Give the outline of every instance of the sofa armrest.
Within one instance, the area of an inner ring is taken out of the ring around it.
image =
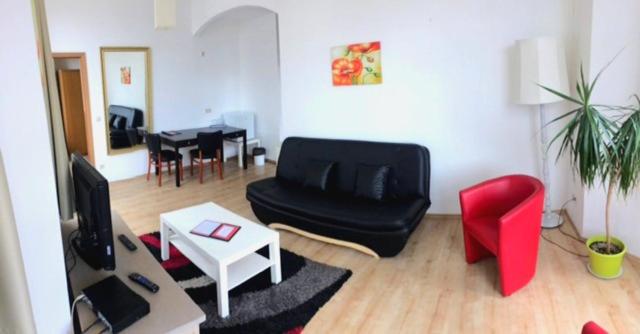
[[[138,129],[136,128],[129,128],[125,129],[128,140],[131,146],[134,146],[138,144],[139,142],[139,138]]]

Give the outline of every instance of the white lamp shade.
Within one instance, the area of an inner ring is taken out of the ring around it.
[[[154,0],[154,13],[155,29],[166,29],[170,28],[175,27],[176,23],[176,0]]]
[[[520,71],[520,85],[517,98],[519,104],[546,104],[560,101],[563,99],[538,86],[538,84],[548,87],[563,93],[569,93],[568,86],[566,63],[564,49],[561,44],[556,38],[548,37],[542,37],[517,41],[520,62],[519,67]]]

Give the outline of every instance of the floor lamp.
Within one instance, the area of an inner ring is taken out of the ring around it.
[[[544,212],[542,224],[542,228],[557,228],[563,223],[558,214],[552,211],[550,202],[552,188],[549,169],[548,148],[549,140],[546,126],[548,122],[544,108],[546,104],[559,102],[563,100],[541,88],[538,84],[544,85],[562,92],[568,92],[568,83],[564,50],[557,38],[547,37],[541,37],[517,41],[519,56],[520,88],[518,92],[518,103],[526,105],[537,105],[539,113],[541,130],[540,129],[543,178],[546,190]]]

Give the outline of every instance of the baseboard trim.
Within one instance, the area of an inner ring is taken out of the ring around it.
[[[564,222],[569,224],[572,228],[574,236],[584,242],[586,239],[581,236],[577,229],[573,220],[566,209],[563,209],[558,211],[559,215],[563,218]]]
[[[461,215],[459,214],[432,214],[428,213],[424,216],[426,216],[426,218],[439,219],[447,219],[445,220],[454,219],[461,219]]]
[[[587,239],[582,237],[578,232],[577,228],[575,224],[567,210],[562,210],[561,209],[560,214],[565,220],[565,222],[570,224],[572,227],[574,234],[574,236],[581,240],[584,244],[585,243]],[[633,260],[634,261],[640,261],[640,256],[639,256],[629,253],[628,250],[625,256]]]
[[[378,259],[380,258],[378,254],[374,251],[369,248],[359,244],[351,242],[341,240],[319,235],[312,233],[293,227],[284,224],[278,223],[272,223],[268,225],[271,229],[279,230],[283,230],[291,232],[308,238],[327,243],[345,247],[350,248],[355,250],[366,254]]]

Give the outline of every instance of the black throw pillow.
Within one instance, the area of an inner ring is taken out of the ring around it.
[[[357,167],[356,183],[355,190],[355,196],[358,197],[365,198],[378,201],[382,201],[385,196],[387,185],[387,180],[390,169],[390,167],[385,165],[373,165],[359,164]]]
[[[118,115],[111,115],[109,121],[109,127],[112,128],[113,128],[115,120],[116,120],[117,116]]]
[[[126,118],[118,115],[114,121],[113,128],[118,129],[125,129],[126,125]]]
[[[326,191],[330,174],[335,162],[320,160],[310,160],[307,165],[305,173],[305,178],[302,186],[316,189],[322,191]]]

